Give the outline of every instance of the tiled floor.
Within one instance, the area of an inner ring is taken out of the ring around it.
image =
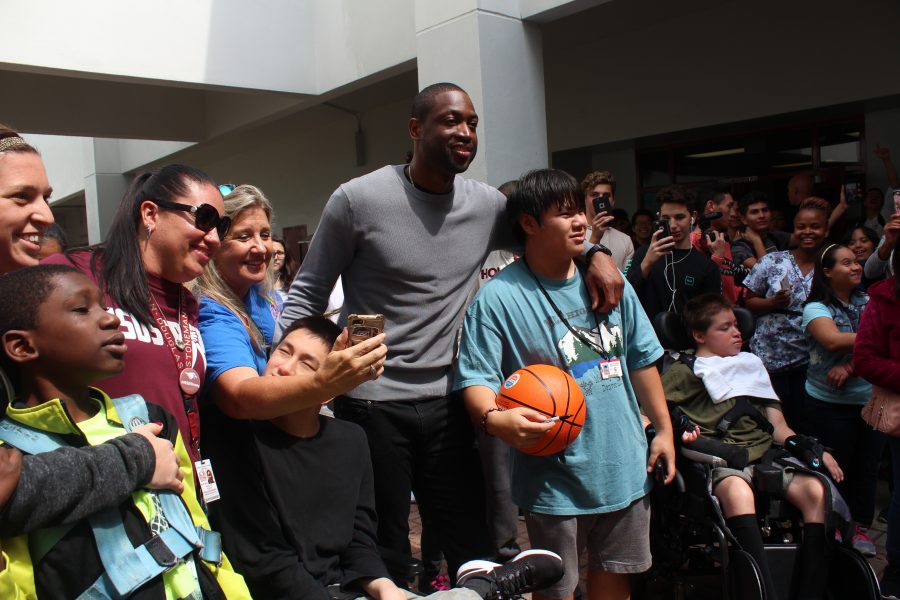
[[[886,532],[886,524],[881,522],[876,518],[868,533],[876,544],[878,553],[876,557],[868,560],[879,577],[880,578],[886,564],[885,554]],[[416,504],[412,502],[410,516],[410,540],[414,556],[421,558],[420,538],[421,534],[421,521]],[[876,516],[888,503],[890,498],[887,483],[880,480],[878,488],[876,502]],[[520,519],[518,542],[522,550],[530,547],[525,527],[524,520]],[[530,598],[530,594],[525,596],[526,600]],[[584,573],[581,578],[584,579]]]

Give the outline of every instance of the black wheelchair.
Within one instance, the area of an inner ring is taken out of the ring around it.
[[[722,457],[697,451],[689,446],[679,448],[678,471],[674,482],[668,486],[656,485],[652,493],[651,547],[653,556],[653,566],[650,571],[633,579],[633,597],[638,600],[663,599],[688,599],[765,600],[767,596],[758,565],[752,556],[743,550],[728,529],[718,500],[713,496],[710,474],[713,467],[728,464]],[[802,528],[800,512],[785,500],[756,490],[755,494],[759,524],[771,573],[781,599],[793,598],[792,582]],[[833,530],[841,531],[844,542],[830,541],[826,597],[831,599],[876,600],[882,598],[875,573],[865,558],[850,545],[852,524],[831,510],[825,521],[829,540],[835,540]],[[679,355],[694,345],[679,316],[663,312],[652,321],[658,337],[667,352],[661,368],[665,369],[683,358]],[[755,327],[754,317],[745,309],[735,308],[743,339],[749,339]],[[676,432],[693,425],[681,419],[676,425]],[[678,411],[673,411],[673,420],[679,421]],[[827,481],[825,475],[817,474],[823,481]]]

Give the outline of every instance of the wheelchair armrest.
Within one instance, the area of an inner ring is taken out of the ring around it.
[[[701,436],[691,443],[682,445],[682,450],[691,453],[684,456],[688,459],[718,467],[727,466],[734,469],[741,470],[749,464],[749,453],[747,449],[737,445],[726,443],[718,438]]]
[[[727,467],[728,463],[723,458],[691,449],[690,445],[684,445],[679,448],[679,453],[687,459],[697,463],[710,465],[713,467]]]

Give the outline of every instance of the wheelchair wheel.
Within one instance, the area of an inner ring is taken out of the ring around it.
[[[758,564],[750,554],[738,548],[731,548],[729,552],[729,562],[727,570],[727,599],[732,600],[766,600],[766,593]]]
[[[849,598],[856,600],[880,600],[881,596],[879,583],[873,569],[866,559],[856,550],[843,546],[837,546],[830,562],[827,597],[834,600]]]

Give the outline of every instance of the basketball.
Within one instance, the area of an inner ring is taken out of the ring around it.
[[[503,384],[496,402],[497,406],[504,409],[519,407],[527,407],[546,415],[548,419],[554,417],[561,417],[554,427],[547,432],[542,440],[533,446],[519,450],[533,455],[548,456],[562,452],[580,433],[584,424],[586,410],[583,393],[574,379],[566,372],[556,366],[539,364],[521,368],[507,378]]]

